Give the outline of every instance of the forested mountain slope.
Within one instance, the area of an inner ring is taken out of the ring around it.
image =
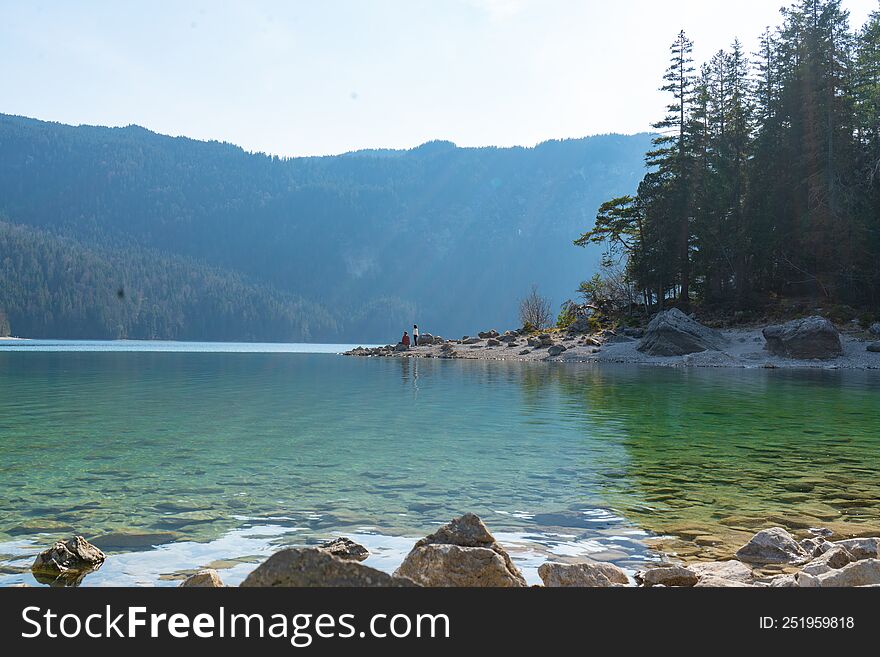
[[[458,335],[490,323],[505,327],[516,323],[516,300],[534,282],[558,305],[589,275],[598,255],[571,248],[571,239],[592,222],[600,201],[621,189],[636,189],[650,135],[608,136],[545,143],[533,148],[458,148],[447,142],[432,142],[408,151],[364,151],[339,156],[284,159],[246,152],[228,144],[162,136],[135,126],[125,128],[75,127],[0,114],[0,216],[3,220],[0,262],[4,262],[0,302],[15,334],[60,337],[113,336],[199,339],[391,341],[415,321],[435,334]],[[151,300],[146,317],[144,306],[134,307],[140,297]],[[61,261],[79,263],[74,269],[54,266]],[[122,300],[116,295],[120,286],[130,291]]]

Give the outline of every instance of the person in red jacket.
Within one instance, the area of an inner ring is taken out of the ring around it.
[[[403,338],[402,336],[401,342],[405,347],[409,347],[410,345],[410,338],[408,334],[408,332],[404,331]]]

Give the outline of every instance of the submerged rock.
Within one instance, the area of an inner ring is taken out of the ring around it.
[[[351,560],[344,560],[317,548],[288,548],[274,554],[245,578],[241,587],[405,587],[418,585],[408,578],[390,575]]]
[[[720,332],[702,325],[678,309],[674,308],[659,313],[651,320],[637,349],[643,353],[654,356],[679,356],[709,350],[721,350],[726,342]]]
[[[737,551],[736,558],[744,562],[758,564],[781,563],[802,563],[808,560],[811,555],[800,545],[796,542],[789,532],[779,526],[757,532],[748,543]]]
[[[788,358],[811,359],[828,359],[840,356],[843,352],[841,341],[838,331],[830,321],[819,316],[813,316],[791,321],[781,325],[767,327],[762,331],[766,342],[766,348],[771,354]]]
[[[352,560],[360,562],[368,558],[370,554],[368,549],[346,537],[340,537],[322,544],[317,548],[335,556],[344,559]]]
[[[629,583],[626,573],[616,565],[608,563],[594,563],[594,562],[570,564],[548,562],[541,565],[538,570],[539,576],[546,587],[602,587],[623,586]]]
[[[499,545],[478,516],[468,513],[445,525],[432,534],[418,541],[397,570],[394,575],[408,577],[423,586],[442,587],[452,586],[459,587],[471,586],[486,587],[518,587],[527,585],[520,571],[512,562],[506,551]]]
[[[82,575],[95,570],[102,565],[106,557],[102,551],[87,541],[81,536],[75,536],[70,539],[56,542],[53,546],[37,555],[31,567],[32,572],[36,575],[40,574],[46,576],[73,576]]]
[[[216,588],[223,587],[224,585],[217,571],[213,569],[204,569],[190,576],[181,583],[179,587],[201,587]]]

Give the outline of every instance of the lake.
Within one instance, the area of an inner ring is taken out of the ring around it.
[[[110,555],[103,567],[85,578],[83,585],[176,585],[183,574],[202,567],[217,567],[226,583],[236,584],[260,561],[280,546],[312,544],[344,534],[364,544],[373,552],[366,564],[392,571],[417,539],[466,510],[479,514],[534,584],[537,566],[545,560],[589,557],[614,562],[629,570],[660,558],[658,548],[687,559],[727,557],[757,529],[778,524],[799,531],[822,525],[841,535],[878,535],[880,528],[880,378],[876,372],[710,369],[447,360],[354,358],[337,355],[351,345],[273,345],[134,342],[9,341],[0,342],[0,585],[35,582],[28,569],[35,553],[74,531],[95,542]]]

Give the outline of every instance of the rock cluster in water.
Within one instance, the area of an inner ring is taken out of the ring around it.
[[[738,550],[734,560],[684,564],[665,563],[636,572],[633,578],[615,564],[587,561],[572,563],[546,562],[537,571],[545,587],[615,587],[635,585],[647,587],[835,587],[880,586],[880,538],[854,538],[831,542],[827,531],[813,530],[814,536],[799,541],[783,528],[776,527],[760,531]],[[272,555],[245,578],[241,587],[526,587],[525,578],[479,517],[468,512],[417,542],[393,575],[359,563],[369,554],[366,548],[347,538],[336,539],[317,547],[284,549]],[[104,561],[104,554],[80,536],[59,542],[36,557],[33,567],[34,574],[48,573],[55,578],[65,574],[78,580],[64,583],[75,584]],[[181,587],[224,587],[215,569],[200,570],[182,582]],[[768,567],[788,570],[784,572],[765,572]]]

